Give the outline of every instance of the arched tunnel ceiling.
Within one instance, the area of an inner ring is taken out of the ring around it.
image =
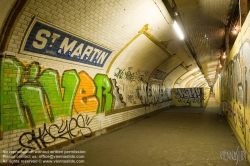
[[[26,39],[25,33],[29,30],[32,20],[37,19],[53,27],[58,27],[60,30],[74,34],[81,38],[85,39],[106,48],[112,52],[110,56],[106,59],[102,68],[94,67],[84,63],[83,67],[93,68],[96,72],[108,74],[110,78],[117,77],[118,71],[125,71],[138,74],[138,78],[144,81],[162,83],[171,88],[176,87],[209,86],[213,86],[216,78],[218,63],[218,57],[222,52],[224,48],[224,38],[225,32],[224,28],[228,21],[232,9],[236,0],[196,0],[192,1],[184,0],[175,0],[177,6],[177,10],[182,19],[188,35],[202,67],[202,72],[196,61],[184,41],[179,39],[172,26],[173,20],[169,11],[161,0],[139,0],[115,1],[111,0],[103,1],[67,0],[48,1],[34,0],[30,0],[23,8],[17,20],[16,25],[22,25],[22,27],[15,26],[14,33],[21,33],[22,39]],[[18,52],[22,44],[21,41],[16,41],[12,35],[7,51],[14,52]],[[173,0],[169,0],[170,5]],[[12,44],[13,40],[15,45]]]
[[[211,87],[215,82],[216,76],[218,69],[218,62],[220,57],[225,50],[225,27],[228,23],[231,13],[237,2],[236,0],[195,0],[191,1],[187,0],[174,0],[177,6],[177,10],[181,18],[186,29],[186,31],[192,42],[194,48],[198,57],[199,63],[200,61],[206,80]],[[168,2],[171,3],[171,0]]]

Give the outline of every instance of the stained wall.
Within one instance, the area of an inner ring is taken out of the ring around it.
[[[249,56],[250,52],[250,27],[249,29],[250,21],[250,16],[248,15],[230,52],[230,55],[227,60],[224,68],[220,75],[214,87],[214,91],[216,96],[217,101],[221,104],[222,109],[226,116],[239,141],[241,144],[243,149],[247,150],[249,155],[250,147],[250,123],[249,125],[250,111],[250,60]]]

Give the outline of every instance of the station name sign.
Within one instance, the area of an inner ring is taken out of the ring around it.
[[[66,32],[53,27],[35,19],[29,31],[22,47],[24,52],[28,52],[40,54],[68,60],[82,63],[99,67],[103,67],[108,58],[112,52],[109,50],[101,46],[83,39],[74,35],[72,35]]]

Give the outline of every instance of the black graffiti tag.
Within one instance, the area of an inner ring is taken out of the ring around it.
[[[59,127],[57,124],[53,124],[48,127],[45,123],[42,128],[38,128],[38,131],[32,130],[33,131],[23,133],[19,138],[19,144],[24,148],[35,150],[37,148],[32,144],[36,144],[39,149],[47,148],[47,144],[52,143],[59,139],[63,139],[70,140],[73,144],[74,142],[73,138],[77,137],[79,134],[84,137],[91,137],[92,135],[92,131],[90,127],[87,126],[90,124],[94,117],[90,119],[86,114],[85,119],[84,116],[80,114],[75,118],[71,118],[70,120],[62,121],[62,122]],[[86,133],[88,134],[83,134]]]

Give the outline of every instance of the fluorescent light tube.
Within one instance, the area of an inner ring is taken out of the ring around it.
[[[184,36],[179,26],[175,20],[173,24],[173,25],[176,32],[181,40],[185,39],[184,38]]]

